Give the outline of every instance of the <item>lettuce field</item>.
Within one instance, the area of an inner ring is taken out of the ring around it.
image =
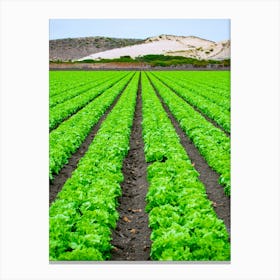
[[[230,195],[231,191],[230,170],[230,71],[50,71],[49,97],[49,257],[51,261],[230,261]]]

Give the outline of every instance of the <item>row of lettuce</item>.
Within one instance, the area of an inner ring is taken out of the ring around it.
[[[180,261],[185,260],[196,260],[205,261],[218,260],[222,261],[230,259],[230,246],[228,233],[222,220],[218,219],[210,201],[208,199],[206,194],[204,185],[199,181],[199,174],[194,168],[183,147],[180,143],[180,140],[172,124],[155,93],[146,75],[142,75],[142,82],[143,110],[143,135],[145,150],[146,161],[150,164],[147,170],[147,176],[149,184],[149,189],[147,195],[147,204],[146,209],[149,214],[149,225],[152,230],[151,238],[152,242],[151,255],[152,259],[157,260],[176,260]]]
[[[53,96],[54,92],[50,90],[50,155],[49,176],[52,181],[54,175],[59,173],[62,167],[67,163],[70,156],[77,150],[88,134],[93,125],[95,125],[104,112],[111,104],[116,96],[116,92],[120,92],[131,77],[131,73],[123,71],[94,72],[94,75],[87,72],[67,72],[67,76],[62,72],[58,71],[51,74],[55,85],[63,76],[70,85],[61,88],[61,94],[57,94]],[[220,183],[224,185],[226,193],[230,195],[230,139],[224,135],[203,117],[198,113],[193,110],[194,106],[221,125],[225,131],[230,132],[230,111],[224,111],[216,104],[199,95],[204,91],[196,88],[194,92],[180,82],[180,77],[185,77],[188,83],[192,83],[190,77],[199,78],[197,72],[154,72],[150,77],[158,87],[159,92],[167,92],[166,97],[174,96],[177,101],[177,109],[172,109],[176,111],[176,118],[179,120],[182,127],[195,144],[210,166],[221,175],[220,179]],[[217,72],[210,72],[212,75],[198,72],[206,81],[208,77],[217,78]],[[78,89],[70,80],[78,81],[83,80],[86,86]],[[208,95],[210,99],[214,95],[216,84]],[[51,108],[51,104],[60,99],[62,101]],[[173,98],[169,98],[170,102],[174,102]],[[225,97],[220,100],[230,100]],[[218,73],[225,75],[225,72]],[[188,121],[185,120],[187,114]],[[197,131],[199,126],[201,131]],[[210,143],[208,138],[212,138]],[[82,73],[86,77],[81,76]],[[224,88],[223,92],[227,92]],[[196,131],[192,130],[196,127]],[[213,82],[208,87],[212,86]],[[188,112],[184,109],[187,108]]]
[[[230,147],[229,138],[221,131],[208,122],[187,103],[153,74],[144,72],[141,76],[142,85],[143,119],[142,125],[146,160],[149,165],[147,172],[149,187],[146,210],[149,214],[149,225],[152,230],[151,240],[152,240],[151,256],[152,260],[217,260],[221,261],[230,259],[230,249],[229,236],[222,220],[218,219],[206,194],[204,185],[199,181],[199,175],[192,165],[174,129],[153,88],[154,87],[177,119],[185,132],[192,140],[211,167],[221,174],[220,181],[225,187],[226,193],[230,194]],[[139,77],[139,72],[125,73],[114,80],[115,84],[66,121],[50,133],[50,178],[61,169],[71,155],[77,150],[91,129],[116,98],[120,96],[118,102],[104,121],[84,157],[80,160],[77,168],[66,182],[50,209],[50,260],[110,260],[111,242],[111,232],[115,228],[119,215],[116,209],[121,191],[120,184],[123,180],[122,167],[123,160],[129,149],[129,141],[134,114]]]
[[[194,86],[180,82],[181,80],[177,78],[175,79],[169,76],[164,75],[156,73],[155,76],[164,84],[169,87],[181,97],[191,105],[196,108],[202,113],[208,117],[212,120],[223,130],[228,133],[230,133],[230,114],[229,110],[230,106],[228,98],[224,98],[217,94],[216,99],[214,93],[204,89],[198,85]]]
[[[82,108],[88,104],[115,84],[129,74],[128,72],[118,72],[112,77],[107,79],[104,72],[103,80],[94,82],[92,84],[88,85],[84,88],[77,90],[78,89],[68,90],[63,93],[59,94],[59,96],[55,98],[50,98],[50,105],[52,104],[53,100],[57,100],[59,98],[64,99],[64,96],[72,95],[73,93],[77,95],[72,98],[68,99],[66,98],[64,102],[63,101],[50,108],[49,113],[49,130],[51,131],[59,125],[66,119],[70,117]]]
[[[50,132],[49,137],[49,145],[50,149],[49,154],[49,177],[51,181],[56,173],[57,175],[62,168],[68,161],[72,154],[76,152],[87,136],[94,125],[96,125],[100,118],[120,94],[125,87],[129,82],[134,74],[135,73],[130,73],[116,83],[103,94],[99,96],[92,101],[67,120],[62,123],[55,129]]]
[[[191,140],[204,158],[210,167],[220,175],[219,183],[224,186],[225,193],[229,196],[231,191],[230,168],[230,138],[208,121],[189,104],[152,74],[148,73],[149,78],[157,91],[169,108],[171,112],[177,120],[182,129]]]
[[[50,206],[50,260],[104,260],[109,258],[112,247],[110,242],[111,238],[111,231],[116,225],[119,215],[116,209],[117,205],[117,197],[121,195],[121,189],[120,184],[123,180],[122,167],[123,160],[129,149],[129,141],[131,129],[133,121],[139,77],[139,73],[136,73],[124,91],[113,109],[102,124],[98,132],[85,155],[79,162],[77,169],[73,172],[71,177],[66,182],[54,203]]]
[[[115,74],[115,71],[107,71],[105,75],[104,76],[104,72],[100,71],[93,71],[95,72],[89,71],[50,71],[49,74],[49,93],[50,99],[54,98],[56,95],[56,97],[68,91],[75,89],[80,89],[80,88],[92,83],[93,82],[98,79],[103,78],[109,74]]]
[[[209,91],[217,93],[222,96],[230,96],[230,71],[165,71],[161,74],[165,74],[173,78],[183,80],[186,84],[195,85],[199,84],[200,87],[204,89],[208,89]]]
[[[105,82],[109,81],[110,79],[114,77],[114,73],[108,73],[105,77],[99,73],[98,71],[99,75],[96,75],[94,79],[93,78],[89,81],[87,80],[83,80],[83,84],[79,84],[79,86],[70,86],[66,89],[68,90],[63,90],[58,94],[54,96],[50,96],[49,104],[49,108],[52,108],[59,104],[71,99],[95,87],[100,85]]]
[[[230,88],[218,88],[219,84],[218,79],[215,81],[209,80],[207,73],[203,72],[200,74],[201,76],[199,80],[193,79],[194,73],[190,72],[185,73],[175,72],[153,72],[153,74],[164,79],[175,80],[177,84],[184,88],[185,91],[194,93],[200,96],[202,96],[206,99],[219,106],[224,110],[230,111]],[[229,84],[228,75],[224,79],[228,80]],[[223,72],[219,74],[225,74]]]

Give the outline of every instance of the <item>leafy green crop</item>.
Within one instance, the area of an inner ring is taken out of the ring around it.
[[[91,82],[95,77],[95,73],[97,72],[86,72],[86,73],[79,71],[49,71],[49,96],[51,100],[55,95],[60,95],[64,93],[69,90],[72,90],[80,88],[79,87]]]
[[[49,129],[52,130],[55,128],[67,118],[71,116],[90,102],[95,98],[104,92],[111,87],[116,83],[127,76],[129,72],[122,72],[117,74],[116,73],[116,77],[108,81],[81,94],[65,102],[58,104],[50,109],[49,116]]]
[[[117,197],[121,195],[121,189],[120,184],[123,180],[122,168],[123,160],[129,149],[129,141],[136,101],[139,73],[137,73],[122,94],[116,105],[104,121],[84,157],[80,160],[77,168],[66,182],[58,196],[50,208],[50,231],[49,236],[50,256],[50,260],[105,260],[110,258],[110,251],[113,247],[110,243],[111,237],[111,229],[115,228],[119,215],[116,209],[117,205]]]
[[[223,185],[226,194],[230,196],[230,138],[225,135],[222,131],[214,126],[192,108],[189,104],[184,101],[161,82],[152,75],[148,74],[155,87],[179,123],[181,127],[189,137],[198,149],[200,153],[205,159],[210,167],[214,169],[220,176],[219,182]]]
[[[114,78],[115,74],[116,73],[109,73],[105,76],[103,72],[96,72],[100,75],[94,75],[95,79],[92,79],[89,81],[85,78],[80,81],[76,83],[80,86],[77,87],[75,86],[72,88],[65,90],[59,94],[58,94],[54,96],[50,96],[49,105],[50,109],[51,108],[57,105],[75,97],[83,93],[108,81],[113,78]],[[67,77],[66,73],[65,75],[65,79]],[[84,81],[82,85],[81,82],[82,81]]]
[[[181,97],[185,100],[190,104],[194,106],[207,116],[214,121],[227,132],[230,133],[230,112],[222,107],[216,104],[211,100],[200,94],[204,92],[202,89],[196,89],[198,88],[193,89],[193,87],[188,87],[186,90],[186,87],[182,87],[178,80],[179,79],[172,80],[174,79],[169,80],[169,76],[162,78],[158,74],[154,74],[159,80],[168,86]],[[203,94],[206,95],[208,94]]]
[[[53,175],[58,173],[67,162],[69,158],[80,146],[88,134],[90,130],[98,121],[108,107],[112,104],[114,100],[124,88],[131,78],[133,73],[128,75],[90,103],[81,110],[66,121],[62,123],[59,127],[51,132],[49,136],[49,145],[50,149],[49,154],[49,175],[50,179],[53,179]]]
[[[149,211],[149,225],[152,230],[151,238],[152,242],[151,257],[154,260],[165,260],[188,261],[192,260],[215,261],[222,261],[230,259],[230,249],[229,236],[222,220],[218,219],[210,201],[208,199],[206,194],[204,185],[198,179],[199,175],[192,165],[185,151],[182,146],[174,128],[156,96],[152,87],[145,74],[142,77],[143,111],[143,136],[144,140],[146,161],[150,163],[147,172],[147,176],[149,183],[149,188],[146,199],[147,203],[146,211]]]
[[[229,236],[222,220],[218,219],[197,172],[188,157],[172,124],[154,91],[149,77],[163,99],[182,127],[211,167],[221,175],[219,180],[225,187],[225,191],[230,195],[230,138],[208,122],[179,96],[184,96],[190,89],[192,102],[197,102],[195,106],[208,106],[212,101],[219,106],[227,103],[229,88],[224,78],[228,73],[223,73],[222,77],[213,71],[203,75],[197,71],[191,75],[184,72],[173,73],[155,72],[142,74],[142,122],[145,158],[149,165],[147,169],[147,178],[149,185],[146,210],[149,214],[149,225],[152,230],[151,238],[152,242],[151,253],[151,260],[198,261],[225,261],[230,259],[230,247]],[[100,261],[110,259],[112,231],[116,226],[119,214],[116,209],[118,205],[118,198],[122,193],[120,185],[124,178],[122,171],[123,161],[129,149],[129,141],[135,108],[139,74],[134,72],[103,72],[99,75],[94,72],[82,72],[69,71],[63,80],[63,72],[56,72],[49,74],[55,78],[50,83],[50,104],[53,109],[61,107],[61,111],[53,114],[60,125],[50,133],[50,179],[64,165],[81,144],[92,127],[120,93],[120,99],[104,121],[89,148],[51,206],[49,213],[49,259],[55,261],[78,261],[93,260]],[[161,81],[178,91],[178,95],[168,88]],[[201,91],[199,85],[200,77],[205,77],[201,83]],[[95,89],[87,91],[87,87],[93,85]],[[77,114],[71,115],[77,108],[81,109]],[[99,84],[103,76],[105,81],[103,85]],[[72,116],[66,121],[59,123],[66,117]],[[127,82],[127,88],[121,93]],[[217,97],[221,93],[221,102]],[[94,101],[90,101],[95,93]],[[209,89],[209,98],[206,96]]]
[[[165,71],[163,72],[152,72],[156,77],[161,78],[165,81],[167,80],[172,81],[176,81],[176,85],[180,86],[182,92],[188,91],[193,95],[197,95],[203,97],[212,103],[218,105],[221,109],[221,110],[229,113],[230,109],[230,84],[229,77],[226,71],[219,72],[213,71],[202,71],[198,72],[192,71]]]

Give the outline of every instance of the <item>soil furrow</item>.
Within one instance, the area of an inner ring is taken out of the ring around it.
[[[200,174],[199,179],[204,184],[208,198],[212,201],[213,207],[218,217],[224,221],[227,230],[230,235],[230,198],[224,194],[224,188],[218,183],[219,175],[213,170],[209,166],[205,160],[200,154],[195,146],[189,138],[184,132],[181,128],[178,122],[172,114],[167,105],[166,105],[151,81],[149,77],[150,82],[154,88],[155,92],[172,123],[177,133],[180,138],[180,141],[195,168]]]
[[[141,77],[141,73],[140,76],[137,97],[137,101],[132,129],[130,139],[130,149],[124,161],[123,166],[124,182],[121,184],[122,188],[122,195],[119,199],[119,204],[118,211],[120,215],[120,218],[115,229],[112,234],[112,244],[114,248],[112,251],[112,261],[145,261],[150,260],[150,249],[151,245],[150,236],[151,232],[148,226],[148,214],[144,212],[146,204],[145,199],[147,192],[148,185],[146,177],[146,170],[147,166],[144,154],[144,143],[142,137],[142,129],[141,125],[142,119]]]
[[[225,129],[218,124],[212,119],[206,115],[198,108],[194,105],[190,104],[185,98],[181,96],[168,85],[163,81],[158,78],[154,74],[154,78],[155,77],[159,80],[168,88],[175,94],[179,97],[184,100],[184,102],[188,103],[194,110],[203,116],[206,120],[212,124],[217,128],[221,130],[226,136],[230,137],[230,133],[224,130]]]
[[[68,162],[61,170],[58,175],[54,175],[54,179],[50,182],[49,187],[49,207],[51,204],[55,199],[58,193],[59,193],[67,179],[71,176],[72,172],[77,168],[77,165],[79,161],[84,155],[88,149],[89,146],[94,139],[94,138],[98,131],[102,123],[106,118],[116,104],[122,94],[127,87],[130,82],[132,78],[127,82],[127,83],[123,90],[121,92],[115,99],[114,101],[107,110],[102,116],[97,123],[92,128],[92,129],[82,144],[79,148],[71,157],[68,161]]]

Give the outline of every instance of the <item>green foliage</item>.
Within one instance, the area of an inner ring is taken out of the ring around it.
[[[115,228],[117,220],[119,216],[116,209],[117,205],[117,198],[121,193],[121,189],[120,184],[123,180],[122,169],[123,160],[126,155],[129,148],[129,139],[133,120],[136,98],[139,74],[135,74],[132,80],[125,90],[114,108],[103,123],[85,155],[79,162],[77,169],[73,172],[71,177],[66,182],[58,196],[50,208],[50,231],[49,235],[50,251],[50,260],[104,260],[109,259],[112,246],[110,243],[111,237],[111,229]]]
[[[147,173],[147,178],[149,182],[149,189],[146,197],[147,203],[146,211],[149,211],[149,225],[152,230],[151,238],[152,242],[151,257],[154,260],[195,261],[224,261],[230,259],[230,244],[228,240],[229,236],[223,222],[218,219],[206,194],[204,185],[198,179],[199,175],[192,165],[185,151],[182,146],[174,128],[155,94],[153,89],[146,76],[142,75],[142,82],[143,106],[143,133],[146,161],[151,163],[148,168]]]
[[[101,59],[97,60],[91,59],[87,59],[77,62],[78,63],[82,62],[83,63],[101,63],[118,62],[134,62],[136,61],[129,56],[121,56],[120,58],[110,59]]]
[[[177,74],[157,72],[142,74],[142,92],[143,134],[145,158],[149,165],[147,172],[149,188],[146,198],[147,202],[146,210],[149,214],[149,225],[152,230],[151,238],[152,242],[151,255],[152,260],[197,261],[224,261],[230,259],[230,248],[229,237],[224,224],[216,215],[211,203],[207,197],[204,186],[199,179],[199,174],[192,165],[169,118],[166,114],[147,77],[151,79],[164,101],[211,167],[221,174],[219,182],[225,186],[225,192],[230,196],[230,139],[208,122],[189,105],[164,85],[161,81],[166,82],[180,94],[198,105],[203,106],[208,102],[207,93],[220,106],[227,105],[221,100],[229,97],[228,73],[207,72],[207,79],[201,71]],[[58,127],[50,133],[50,176],[59,170],[60,166],[66,163],[69,157],[80,145],[92,126],[110,105],[131,77],[134,76],[114,108],[102,124],[88,150],[50,208],[50,232],[49,236],[50,260],[57,261],[81,261],[92,260],[101,261],[110,259],[111,243],[111,231],[115,228],[119,215],[116,209],[118,205],[118,198],[121,194],[120,184],[123,180],[122,165],[129,148],[129,141],[135,107],[139,74],[119,72],[119,76],[106,72],[109,80],[115,80],[114,85]],[[65,100],[65,96],[80,88],[75,87],[80,72],[68,72],[70,79],[51,79],[50,88],[50,102]],[[86,87],[88,83],[95,84],[97,89],[102,75],[94,81],[88,76],[86,81],[79,84]],[[67,72],[56,72],[61,78]],[[217,101],[220,94],[221,102]],[[172,83],[172,79],[177,81]]]
[[[159,78],[162,78],[165,83],[176,80],[176,85],[182,88],[180,94],[187,92],[183,97],[190,95],[194,96],[203,97],[206,99],[205,102],[210,102],[220,107],[222,111],[226,111],[229,116],[230,112],[230,77],[227,71],[210,71],[202,71],[198,72],[194,71],[186,71],[184,72],[180,71],[164,71],[160,72],[155,72],[154,75]],[[179,94],[179,89],[177,93]],[[171,85],[171,83],[168,84]]]
[[[189,137],[198,149],[200,153],[205,159],[210,167],[214,169],[220,176],[220,183],[224,185],[226,194],[230,196],[230,139],[224,133],[209,122],[200,114],[194,110],[192,106],[185,102],[153,75],[150,72],[148,75],[157,90],[179,123],[181,127]]]
[[[203,89],[198,83],[195,87],[184,82],[180,82],[180,75],[176,75],[176,79],[170,77],[173,75],[166,75],[166,73],[154,73],[155,76],[162,82],[171,88],[175,92],[190,104],[194,106],[211,119],[213,120],[227,132],[230,133],[230,112],[225,108],[223,108],[217,104],[213,102],[213,98],[209,97],[209,91]],[[227,97],[225,100],[225,105],[230,105],[228,101],[229,101]],[[222,99],[220,95],[216,98]],[[221,102],[218,101],[220,105]]]
[[[89,75],[88,76],[86,72],[82,77],[79,75],[74,75],[69,72],[60,71],[59,74],[63,73],[62,78],[65,82],[65,80],[69,82],[65,87],[58,85],[55,88],[58,94],[54,95],[53,90],[50,89],[50,94],[49,107],[51,108],[57,105],[75,97],[95,87],[99,86],[108,81],[116,76],[116,73],[108,72],[105,76],[103,72],[94,72],[94,75]],[[52,75],[53,76],[50,82],[53,83],[56,76]],[[60,77],[62,76],[58,75]],[[75,83],[70,83],[73,82]]]
[[[107,81],[107,82],[103,83],[98,86],[94,87],[91,86],[82,93],[67,101],[56,105],[56,106],[51,108],[49,112],[49,129],[52,130],[65,120],[67,118],[71,116],[90,102],[95,98],[100,95],[126,76],[128,74],[123,72],[117,74],[114,78]]]
[[[121,56],[120,58],[108,59],[87,59],[80,61],[72,62],[75,63],[99,63],[122,62],[143,62],[149,64],[154,67],[156,66],[167,67],[179,65],[192,65],[195,67],[204,67],[208,65],[230,66],[230,59],[224,60],[218,61],[220,60],[201,60],[193,58],[180,56],[159,55],[155,54],[150,54],[148,55],[140,56],[133,58],[129,56]]]
[[[93,63],[96,61],[92,59],[85,59],[81,61],[76,62],[78,61],[75,62],[78,63],[82,63],[80,62],[85,63]],[[100,46],[96,46],[97,48]]]
[[[49,176],[51,180],[54,174],[57,174],[67,162],[69,158],[80,146],[85,139],[91,129],[98,121],[105,111],[113,102],[117,95],[121,92],[132,77],[133,73],[131,73],[123,79],[118,82],[105,92],[107,94],[101,95],[82,109],[76,114],[63,123],[56,129],[51,132],[49,136],[49,149],[50,147],[49,156],[50,161],[49,164]]]
[[[92,248],[85,248],[81,249],[77,249],[73,251],[64,253],[59,256],[58,260],[63,261],[78,261],[93,260],[100,261],[104,260],[103,256],[102,256],[101,252],[96,249]]]

